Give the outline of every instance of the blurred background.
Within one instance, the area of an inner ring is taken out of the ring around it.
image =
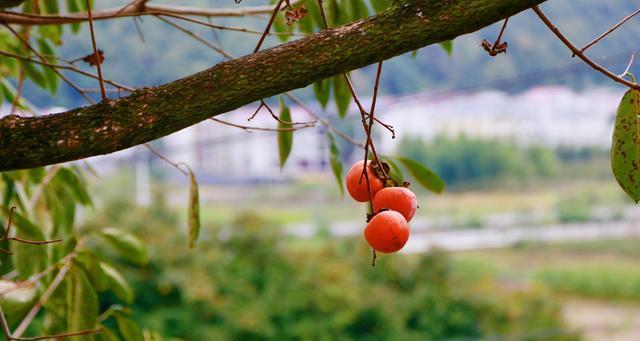
[[[88,178],[96,206],[80,211],[82,226],[117,226],[140,235],[149,247],[149,264],[124,271],[135,289],[134,318],[143,326],[183,340],[223,339],[485,340],[640,340],[640,212],[618,187],[611,173],[609,151],[616,108],[625,91],[575,58],[529,10],[509,20],[503,39],[509,42],[508,52],[491,58],[479,45],[482,39],[495,40],[501,23],[454,40],[451,56],[437,45],[392,59],[384,64],[377,115],[396,129],[396,139],[378,125],[373,135],[380,154],[409,156],[429,166],[445,180],[448,190],[437,196],[414,186],[421,206],[411,224],[412,236],[400,254],[379,255],[376,267],[370,266],[370,251],[362,235],[367,208],[342,196],[329,167],[329,151],[323,126],[296,131],[289,162],[281,170],[275,132],[248,131],[207,121],[152,143],[155,148],[174,162],[185,162],[196,172],[200,187],[202,227],[198,248],[190,252],[186,246],[188,179],[143,147],[87,160],[93,173]],[[102,69],[106,77],[132,86],[155,86],[199,71],[224,60],[202,44],[151,16],[136,22],[130,18],[96,22],[97,41],[107,57]],[[581,47],[640,6],[640,1],[550,0],[542,8]],[[592,58],[615,72],[623,72],[640,38],[640,27],[635,18],[590,50]],[[86,104],[73,90],[62,85],[56,97],[27,82],[24,96],[43,114]],[[339,118],[332,103],[323,110],[310,87],[295,92],[311,108],[349,136],[362,141],[359,113],[354,105],[345,120]],[[260,36],[233,32],[216,32],[194,25],[189,28],[236,55],[249,54]],[[79,34],[66,34],[58,53],[69,60],[91,53],[88,32],[84,26]],[[353,72],[354,83],[365,102],[370,100],[375,70],[374,66]],[[216,23],[262,30],[266,16],[220,19]],[[180,4],[211,7],[264,5],[266,1],[191,1]],[[339,139],[345,168],[363,156],[361,150]],[[258,106],[250,105],[218,118],[243,124]],[[262,112],[249,125],[266,127],[278,124]],[[300,106],[291,105],[293,121],[309,120]],[[97,1],[98,9],[122,5],[127,1]],[[77,78],[84,87],[97,87],[94,81]],[[281,43],[268,38],[268,47]]]

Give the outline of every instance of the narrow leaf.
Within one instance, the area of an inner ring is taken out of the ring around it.
[[[331,80],[329,77],[328,79],[324,79],[317,82],[313,84],[313,88],[316,98],[321,105],[323,109],[326,108],[330,98],[330,94]]]
[[[193,249],[194,248],[199,235],[201,223],[200,224],[199,195],[198,184],[195,176],[193,172],[189,169],[190,184],[189,193],[188,225],[189,243],[189,248]]]
[[[386,9],[391,5],[392,1],[393,0],[371,0],[370,3],[375,12],[380,12]]]
[[[94,329],[97,323],[98,311],[98,300],[97,295],[83,269],[76,265],[72,265],[66,278],[67,284],[67,329],[70,331],[78,331]]]
[[[281,170],[283,168],[288,158],[292,148],[293,138],[293,131],[289,130],[285,131],[281,130],[278,133],[278,139],[279,157]],[[279,118],[280,120],[278,126],[280,129],[288,129],[292,128],[291,120],[291,116],[289,107],[285,103],[283,98],[281,96],[280,101],[280,107],[281,109]]]
[[[327,136],[329,141],[330,149],[330,164],[337,183],[339,187],[341,195],[342,196],[344,195],[343,176],[343,169],[341,153],[336,143],[335,139],[331,133],[328,133]]]
[[[106,239],[122,257],[132,262],[140,265],[145,264],[148,260],[148,256],[146,248],[140,240],[134,236],[120,229],[114,228],[105,228],[100,231],[100,235]]]
[[[414,178],[425,188],[436,193],[440,193],[444,190],[445,186],[444,181],[436,174],[431,170],[425,166],[414,160],[404,157],[396,157],[396,159],[402,163],[409,171]]]
[[[388,175],[399,185],[401,185],[404,181],[404,175],[402,171],[395,161],[394,163],[393,158],[387,157],[382,157],[382,160],[388,164],[390,168],[390,171]]]
[[[640,124],[638,115],[640,115],[640,92],[634,90],[630,90],[625,93],[618,108],[614,127],[611,152],[612,171],[617,181],[624,191],[637,203],[640,201]]]
[[[104,262],[99,262],[99,267],[105,275],[108,280],[109,286],[116,296],[123,300],[125,303],[129,304],[133,303],[134,295],[133,290],[129,284],[119,271],[110,265]]]
[[[452,40],[448,40],[440,43],[439,44],[442,48],[447,54],[447,55],[451,56],[453,51],[453,42]]]
[[[116,317],[117,324],[121,335],[123,336],[124,340],[131,341],[144,341],[144,338],[140,328],[139,328],[135,322],[130,319],[125,317],[121,314],[117,314]]]
[[[346,117],[351,99],[351,94],[346,83],[346,81],[343,76],[335,76],[332,80],[334,88],[334,98],[338,112],[339,116],[342,118]]]

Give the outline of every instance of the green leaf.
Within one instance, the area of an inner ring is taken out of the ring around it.
[[[55,94],[58,89],[59,80],[57,75],[52,68],[46,67],[43,70],[43,74],[49,90],[51,94]],[[53,56],[55,56],[55,51],[49,44],[45,39],[38,39],[37,41],[41,54],[47,56],[45,58],[48,62],[52,63],[56,62]]]
[[[372,7],[376,13],[380,12],[387,9],[391,4],[392,2],[392,0],[371,0],[370,2]]]
[[[351,94],[346,83],[346,81],[342,75],[333,77],[332,81],[334,86],[334,100],[335,100],[339,116],[342,118],[346,117],[351,99]]]
[[[37,296],[37,291],[35,285],[25,285],[19,286],[16,282],[5,280],[0,280],[0,290],[3,294],[0,297],[0,303],[5,314],[12,320],[19,320],[30,310]]]
[[[189,169],[190,184],[189,193],[188,225],[189,243],[189,248],[193,249],[194,248],[199,235],[201,225],[200,220],[199,199],[199,195],[198,184],[195,176],[193,172]]]
[[[32,63],[24,61],[20,62],[21,67],[24,71],[27,78],[31,79],[35,84],[42,88],[47,88],[47,82],[42,74]]]
[[[110,288],[114,293],[118,297],[128,304],[133,303],[134,297],[134,292],[129,284],[117,269],[104,262],[99,262],[99,266],[105,275],[108,280]]]
[[[134,321],[130,319],[125,317],[121,314],[117,314],[116,317],[117,324],[121,335],[122,335],[124,340],[131,341],[145,341],[141,330]]]
[[[404,175],[400,167],[389,157],[382,157],[382,161],[387,163],[390,167],[390,171],[388,175],[399,185],[401,186],[403,184],[404,180]]]
[[[638,115],[640,115],[640,93],[636,90],[630,90],[625,93],[618,107],[613,134],[611,153],[612,170],[614,176],[621,187],[631,198],[634,202],[638,203],[640,199],[640,124]]]
[[[431,170],[425,166],[414,160],[404,157],[396,157],[396,159],[402,163],[409,171],[411,174],[418,182],[420,184],[427,189],[436,193],[440,193],[444,190],[445,186],[444,181],[436,174]]]
[[[351,20],[352,21],[353,21],[370,16],[369,15],[369,11],[366,4],[361,0],[349,0],[348,3],[350,4]]]
[[[120,341],[119,337],[109,328],[103,325],[98,326],[103,330],[99,333],[95,335],[95,339],[99,341]]]
[[[329,77],[328,79],[324,79],[317,82],[313,84],[313,88],[316,98],[321,105],[323,109],[326,108],[330,98],[331,79]]]
[[[292,148],[293,140],[293,131],[289,130],[279,130],[278,133],[278,139],[279,157],[281,170],[283,168],[288,158]],[[291,116],[289,107],[285,103],[283,98],[281,96],[280,100],[280,104],[281,110],[279,118],[280,121],[278,125],[279,129],[289,129],[293,127],[291,123]]]
[[[60,168],[52,181],[55,184],[64,188],[68,188],[71,192],[77,201],[84,205],[92,205],[91,197],[86,190],[86,185],[83,180],[80,176],[75,169],[65,167]]]
[[[148,256],[146,248],[140,240],[134,236],[120,229],[114,228],[105,228],[100,231],[100,235],[106,239],[122,257],[133,263],[142,265],[148,262]]]
[[[76,265],[72,265],[66,278],[67,286],[67,329],[70,331],[81,331],[95,328],[98,321],[98,300],[97,295],[90,282],[88,277],[83,269]]]
[[[104,292],[110,288],[110,283],[109,279],[104,271],[100,265],[101,261],[92,254],[87,252],[81,252],[76,258],[85,269],[86,270],[93,287],[99,292]]]
[[[336,143],[335,139],[331,133],[328,133],[327,135],[329,142],[330,148],[330,164],[340,190],[341,196],[345,195],[344,194],[343,177],[343,169],[341,153]]]
[[[449,40],[441,42],[439,44],[442,48],[447,54],[447,55],[451,56],[453,51],[453,42],[452,40]]]
[[[66,0],[67,8],[68,13],[80,12],[81,10],[80,6],[78,2],[83,3],[85,2],[81,0]],[[72,31],[73,33],[77,33],[80,31],[81,25],[78,23],[75,23],[71,24]]]
[[[34,245],[17,242],[13,242],[10,247],[14,253],[13,258],[14,265],[19,274],[19,278],[26,278],[45,269],[47,264],[47,249],[50,245]],[[16,236],[24,239],[36,241],[43,241],[46,239],[41,229],[36,226],[20,214],[14,211],[12,229],[16,229]]]

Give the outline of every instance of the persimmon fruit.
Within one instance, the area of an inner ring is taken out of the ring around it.
[[[379,212],[382,210],[386,209],[399,212],[403,215],[407,222],[411,221],[417,209],[417,199],[415,194],[407,188],[403,187],[387,187],[378,191],[374,197],[373,204],[374,212]]]
[[[408,223],[402,214],[398,212],[389,210],[383,211],[375,215],[370,221],[366,227],[364,232],[365,238],[369,244],[374,250],[385,253],[392,253],[401,250],[408,240],[410,231]]]
[[[364,161],[359,161],[354,164],[349,171],[346,177],[346,186],[349,193],[353,199],[359,202],[366,202],[370,200],[370,197],[366,179],[363,176],[361,180],[364,165]],[[379,178],[371,167],[368,161],[366,170],[371,192],[371,196],[375,196],[376,193],[384,187],[383,181]]]

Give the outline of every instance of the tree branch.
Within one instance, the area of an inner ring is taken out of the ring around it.
[[[420,0],[400,0],[378,15],[336,28],[322,31],[311,36],[226,62],[182,79],[157,87],[139,89],[129,96],[61,113],[36,117],[24,117],[10,115],[0,119],[0,171],[36,167],[110,153],[154,140],[190,126],[208,118],[230,111],[252,102],[311,84],[319,80],[356,69],[435,43],[452,39],[460,35],[472,32],[540,3],[545,0],[460,0],[442,1]]]
[[[123,17],[170,14],[209,17],[240,17],[265,14],[270,14],[273,10],[273,6],[259,6],[249,7],[227,8],[218,9],[214,8],[205,8],[146,3],[140,3],[140,5],[134,5],[124,8],[120,7],[107,9],[99,11],[93,12],[93,20],[102,20]],[[84,22],[89,20],[88,14],[83,12],[52,15],[36,15],[7,11],[5,12],[0,12],[0,21],[9,24],[32,25],[54,25]]]

